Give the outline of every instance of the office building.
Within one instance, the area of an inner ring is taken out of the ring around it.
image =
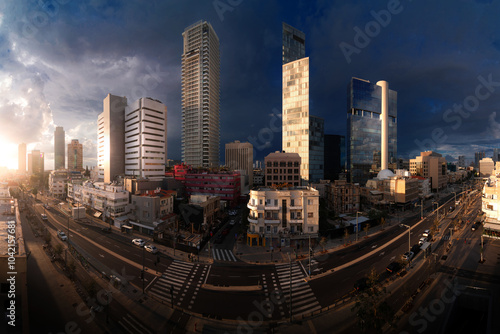
[[[387,169],[389,163],[395,163],[397,155],[397,92],[389,89],[386,81],[380,81],[373,85],[367,80],[352,78],[348,86],[347,97],[348,102],[347,109],[347,165],[350,172],[351,183],[359,183],[363,186],[368,179],[382,169]]]
[[[436,191],[442,189],[446,185],[447,181],[447,175],[446,160],[441,154],[430,151],[422,152],[421,151],[421,155],[416,157],[415,159],[410,159],[410,172],[412,176],[421,176],[430,180],[431,191]]]
[[[185,175],[185,186],[187,194],[191,196],[194,195],[208,195],[220,197],[221,202],[233,207],[237,205],[241,192],[241,174],[237,171],[220,171],[198,170],[199,169],[188,171]]]
[[[65,132],[63,128],[63,127],[58,126],[54,132],[54,170],[63,169],[65,169],[65,147],[66,149],[65,140]]]
[[[182,76],[182,158],[183,162],[194,167],[219,167],[220,119],[220,63],[219,40],[211,25],[204,21],[200,21],[184,29],[183,35]]]
[[[479,176],[482,177],[487,177],[491,176],[495,166],[495,162],[490,158],[486,158],[486,157],[479,161]]]
[[[458,167],[466,168],[464,167],[466,167],[465,156],[458,156]]]
[[[498,161],[499,161],[499,150],[498,148],[494,148],[493,150],[493,154],[492,159],[495,163]]]
[[[281,246],[304,247],[308,241],[309,237],[314,238],[318,238],[319,220],[319,193],[316,189],[309,187],[293,187],[285,190],[262,188],[250,191],[250,198],[247,206],[250,210],[248,217],[247,244],[254,246],[268,246],[276,247]]]
[[[79,143],[78,139],[72,139],[70,143],[67,146],[67,162],[68,160],[67,165],[69,171],[75,171],[82,172],[84,171],[83,166],[83,144]]]
[[[29,175],[38,174],[43,174],[44,170],[44,153],[39,151],[40,150],[32,150],[31,153],[28,153],[28,173]]]
[[[324,134],[324,178],[331,181],[339,179],[339,174],[344,170],[345,166],[345,136],[337,135],[330,135]]]
[[[283,29],[282,40],[282,65],[305,57],[305,34],[301,31],[283,22],[282,25]]]
[[[26,166],[27,152],[27,148],[25,143],[21,143],[18,147],[18,169],[19,173],[26,173]]]
[[[326,201],[328,208],[334,211],[338,215],[340,214],[355,213],[360,210],[360,184],[355,184],[349,183],[345,180],[336,180],[326,185],[325,189],[325,193]]]
[[[253,145],[248,142],[241,143],[239,140],[234,142],[228,143],[225,146],[225,165],[232,170],[241,170],[246,172],[248,183],[246,186],[250,189],[253,187]]]
[[[479,161],[484,158],[485,158],[485,153],[484,151],[482,152],[476,152],[475,155],[474,165],[475,169],[479,169]]]
[[[300,175],[301,158],[298,153],[291,153],[281,152],[277,152],[271,153],[265,157],[265,186],[269,187],[281,185],[300,186],[301,184]]]
[[[124,168],[125,154],[124,113],[127,102],[127,98],[108,94],[103,101],[103,112],[98,117],[98,171],[99,173],[98,180],[107,183],[112,182],[117,175],[123,175],[125,170]]]
[[[165,177],[165,166],[167,158],[167,107],[157,100],[150,98],[142,98],[127,105],[125,109],[125,175],[142,177],[153,179],[161,179]]]
[[[496,174],[500,171],[494,171],[492,176],[489,177],[482,190],[482,205],[481,209],[484,214],[484,223],[482,235],[487,238],[500,239],[500,183],[498,178]]]
[[[309,57],[302,57],[306,52],[301,50],[305,44],[303,33],[284,23],[283,30],[282,101],[283,106],[282,115],[282,151],[289,153],[298,153],[301,158],[301,168],[300,168],[302,183],[317,182],[324,177],[324,119],[309,115]]]

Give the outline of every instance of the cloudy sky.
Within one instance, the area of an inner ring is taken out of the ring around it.
[[[280,124],[281,102],[281,22],[287,22],[306,33],[306,54],[310,57],[311,69],[310,88],[311,114],[325,118],[325,133],[346,135],[346,87],[352,76],[372,81],[387,80],[391,89],[398,91],[398,157],[414,157],[420,150],[431,149],[452,157],[463,155],[472,158],[475,151],[484,150],[490,155],[494,147],[500,147],[500,40],[499,1],[485,0],[355,1],[309,0],[300,1],[244,0],[109,1],[93,0],[13,0],[0,2],[0,164],[17,169],[17,145],[22,142],[28,143],[28,150],[39,149],[46,153],[46,169],[53,169],[53,133],[56,126],[64,126],[67,142],[76,137],[84,144],[84,165],[96,165],[96,119],[102,108],[102,101],[108,93],[135,99],[146,96],[161,100],[168,108],[168,150],[170,159],[181,159],[181,75],[182,33],[185,27],[203,19],[211,23],[221,41],[221,160],[224,160],[224,143],[236,140],[253,142],[258,160],[281,147],[281,133],[275,125]]]

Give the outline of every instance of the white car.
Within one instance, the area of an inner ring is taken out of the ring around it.
[[[159,250],[153,245],[145,245],[144,247],[146,251],[147,251],[154,254],[158,253]]]
[[[404,253],[402,257],[403,257],[403,260],[408,261],[409,261],[413,258],[414,254],[412,251],[411,251]]]
[[[423,245],[426,241],[427,243],[427,238],[423,237],[421,239],[420,237],[419,244],[419,245]]]
[[[59,238],[63,241],[66,241],[67,239],[67,238],[66,234],[62,231],[58,231],[57,234]]]
[[[146,244],[145,243],[142,239],[134,239],[133,238],[132,243],[138,246],[142,247]]]
[[[424,231],[422,235],[422,236],[427,238],[428,236],[429,238],[430,230],[429,231],[428,229]]]

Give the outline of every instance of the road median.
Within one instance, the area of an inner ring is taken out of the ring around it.
[[[262,290],[262,286],[258,285],[244,286],[221,286],[209,284],[202,284],[201,288],[203,289],[217,291],[230,291],[241,292],[254,291],[258,291]]]

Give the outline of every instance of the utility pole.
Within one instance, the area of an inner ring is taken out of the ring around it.
[[[361,212],[357,211],[356,214],[356,243],[358,240],[358,232],[359,228],[358,223],[358,214],[363,214],[363,212]]]
[[[408,233],[409,241],[409,251],[411,251],[411,243],[410,239],[411,233],[410,235],[411,227],[411,226],[405,224],[401,224],[399,225],[407,228],[408,228],[409,235]]]
[[[484,261],[483,252],[484,252],[483,243],[483,235],[481,235],[481,248],[480,252],[481,256],[481,263],[485,262]]]
[[[311,244],[311,237],[309,234],[309,278],[311,275],[311,251],[312,253]]]
[[[288,253],[289,261],[289,269],[290,267],[289,276],[290,274],[289,281],[289,300],[290,298],[289,306],[290,318],[290,322],[291,324],[293,319],[292,308],[292,271],[291,258],[290,253]]]
[[[143,266],[142,271],[142,291],[144,295],[145,286],[144,288],[144,282],[145,266],[145,250],[144,246],[142,246],[143,250],[143,257],[142,261]]]

